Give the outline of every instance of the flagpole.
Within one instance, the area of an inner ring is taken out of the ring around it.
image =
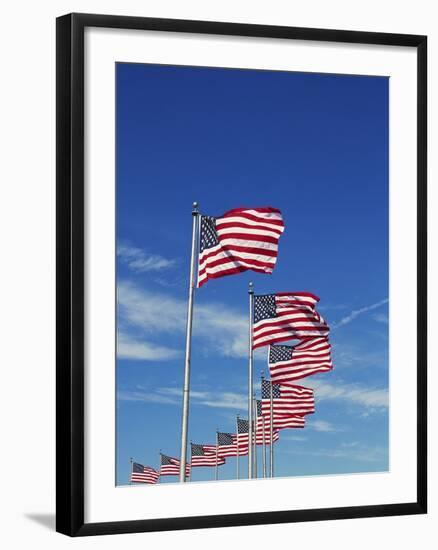
[[[253,321],[254,299],[254,294],[253,283],[250,281],[248,290],[249,296],[249,344],[248,353],[249,357],[248,366],[248,479],[253,479],[253,458],[252,453],[253,431],[253,406],[252,402],[253,398]]]
[[[198,221],[199,216],[198,203],[194,201],[193,205],[192,216],[193,220],[192,225],[192,236],[191,255],[187,317],[186,332],[186,345],[185,358],[184,377],[183,398],[182,417],[181,440],[180,469],[179,482],[186,482],[186,472],[185,474],[187,447],[188,427],[189,405],[190,379],[191,340],[192,332],[193,304],[195,284],[196,258],[197,244],[196,240]]]
[[[273,437],[273,386],[272,381],[269,381],[270,385],[270,477],[273,478],[274,476],[274,460]]]
[[[215,479],[217,482],[218,478],[218,432],[216,429],[216,457],[215,474]]]
[[[257,414],[256,407],[255,392],[253,395],[253,409],[254,421],[253,419],[254,427],[254,432],[253,436],[254,442],[254,477],[256,478],[258,477],[257,470]]]
[[[265,430],[265,418],[263,414],[263,409],[261,410],[262,414],[262,435],[263,439],[262,454],[263,474],[263,478],[266,478],[266,451]],[[261,385],[263,388],[264,375],[262,369],[261,374]]]
[[[134,458],[130,457],[130,471],[129,484],[132,485],[132,481],[133,465],[133,459]]]
[[[238,414],[236,417],[236,437],[237,441],[236,460],[236,477],[237,481],[240,477],[239,464],[239,428],[238,424],[239,416]]]
[[[161,482],[160,481],[161,475],[161,456],[162,458],[161,448],[159,451],[159,472],[160,476],[158,478],[157,483]]]

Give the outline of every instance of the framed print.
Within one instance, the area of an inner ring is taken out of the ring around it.
[[[72,536],[426,513],[426,461],[426,37],[422,36],[99,15],[71,14],[57,19],[57,531]]]

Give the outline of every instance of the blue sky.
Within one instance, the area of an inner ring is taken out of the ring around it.
[[[185,323],[191,231],[191,203],[198,200],[203,214],[218,215],[238,206],[271,206],[281,208],[287,228],[280,240],[278,263],[272,276],[248,272],[208,282],[195,296],[189,437],[194,443],[214,443],[216,430],[234,432],[236,413],[246,418],[247,370],[247,285],[252,279],[257,294],[285,291],[309,291],[321,296],[319,309],[331,327],[334,371],[303,379],[302,385],[315,388],[316,413],[308,416],[306,429],[283,430],[275,449],[276,476],[287,476],[383,471],[388,468],[388,79],[379,77],[123,64],[117,64],[117,216],[118,356],[116,368],[117,386],[117,484],[127,484],[130,458],[158,468],[158,452],[179,457]],[[255,379],[263,369],[267,375],[266,347],[255,356]],[[193,480],[213,480],[214,468],[195,468]],[[235,458],[220,468],[220,479],[235,478]],[[171,476],[163,482],[176,482]]]

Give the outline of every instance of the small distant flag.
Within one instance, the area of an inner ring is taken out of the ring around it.
[[[333,366],[331,356],[331,346],[327,337],[317,337],[304,340],[295,346],[281,345],[271,345],[269,351],[269,368],[272,381],[278,383],[286,383],[312,375],[321,372],[326,372],[332,370]]]
[[[318,336],[327,336],[330,328],[320,314],[316,311],[315,306],[320,299],[311,293],[303,292],[279,293],[267,295],[254,295],[253,348],[293,339],[301,340]]]
[[[180,461],[179,459],[162,454],[160,454],[160,475],[162,476],[175,475],[179,475],[180,471]],[[190,464],[186,464],[186,476],[190,476]]]
[[[211,466],[212,467],[216,466],[216,459],[219,466],[225,464],[225,459],[221,457],[216,457],[216,445],[209,445],[195,444],[191,443],[191,467]],[[212,448],[215,450],[208,450]]]
[[[305,424],[305,420],[304,416],[294,415],[285,415],[273,414],[273,426],[274,430],[289,428],[304,428]],[[263,422],[265,425],[265,434],[269,433],[270,427],[270,415],[269,413],[262,415],[262,401],[257,399],[257,431],[262,432],[263,428]]]
[[[248,453],[248,427],[249,425],[248,420],[238,418],[238,434],[234,435],[237,444],[237,440],[238,438],[239,450],[239,455],[244,455]],[[263,445],[263,436],[262,423],[256,425],[255,433],[256,441],[257,445]],[[265,445],[270,445],[270,431],[269,426],[265,431]],[[273,432],[273,441],[275,442],[279,440],[279,431],[274,429]],[[240,423],[240,427],[241,431],[239,431],[239,421]]]
[[[159,479],[160,475],[156,470],[149,466],[144,466],[141,464],[133,462],[132,466],[131,479],[130,477],[131,482],[145,483],[149,484],[153,484],[157,483],[158,479]]]
[[[237,456],[237,446],[235,438],[235,434],[219,432],[217,433],[218,451],[218,457],[224,458]],[[216,453],[216,445],[203,445],[204,451],[209,452]]]
[[[314,393],[313,389],[295,385],[281,385],[272,383],[273,399],[273,415],[303,415],[313,413],[315,409]],[[266,380],[262,380],[261,394],[262,398],[262,414],[270,416],[270,388],[271,382]]]
[[[201,216],[200,223],[200,240],[198,278],[198,288],[208,281],[208,280],[249,270],[270,274],[274,270],[278,253],[278,241],[284,230],[284,225],[281,213],[278,209],[267,207],[262,208],[238,208],[228,211],[222,217]]]

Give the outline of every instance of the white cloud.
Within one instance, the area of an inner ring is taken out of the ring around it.
[[[382,323],[387,324],[389,323],[389,319],[387,315],[382,313],[377,313],[373,315],[373,319],[378,322]]]
[[[123,324],[139,328],[146,334],[161,333],[176,333],[184,334],[186,326],[187,302],[163,293],[153,293],[140,289],[131,283],[121,281],[118,285],[117,294],[119,310],[119,319]],[[246,357],[248,342],[248,321],[246,316],[240,312],[220,303],[197,304],[195,300],[194,313],[193,335],[208,345],[208,348],[223,356],[234,357]],[[266,351],[255,353],[255,359],[261,358],[265,359]]]
[[[239,410],[247,410],[248,404],[246,395],[233,392],[222,392],[200,391],[190,391],[190,398],[192,403],[214,408],[225,408]],[[181,395],[181,390],[178,388],[161,388],[157,390],[157,392],[164,395],[171,395],[169,396]]]
[[[282,440],[293,441],[307,441],[308,439],[309,438],[304,436],[298,435],[289,435],[286,431],[284,435],[282,433],[281,438]]]
[[[180,404],[181,400],[177,400],[175,397],[159,395],[152,392],[142,391],[120,390],[117,394],[118,400],[138,402],[143,402],[165,404]]]
[[[344,317],[338,322],[332,325],[332,328],[337,328],[344,325],[348,324],[358,317],[358,316],[378,308],[385,304],[387,304],[389,300],[385,299],[378,302],[353,311],[348,315]]]
[[[347,459],[363,462],[380,462],[386,458],[388,454],[387,448],[383,447],[364,447],[354,446],[356,447],[349,448],[341,447],[343,448],[312,450],[302,449],[289,449],[282,452],[288,454],[312,456],[336,459],[342,459],[349,458]]]
[[[193,391],[193,389],[190,393],[191,404],[204,406],[212,408],[228,409],[232,409],[236,411],[247,410],[247,404],[246,395],[232,392]],[[134,390],[126,390],[118,392],[118,399],[129,401],[150,402],[157,403],[181,405],[182,393],[181,388],[171,387],[163,387],[155,390],[138,389]]]
[[[315,380],[313,384],[316,399],[338,400],[342,400],[373,409],[383,409],[388,408],[389,402],[389,398],[388,389],[378,388],[371,388],[355,384],[346,384],[340,383],[332,384]]]
[[[328,421],[320,420],[313,420],[312,418],[308,418],[307,423],[307,427],[316,431],[323,432],[331,432],[340,431],[340,429],[329,422]]]
[[[119,331],[117,341],[117,356],[119,359],[132,360],[159,361],[171,360],[181,356],[181,352],[167,347],[157,345],[144,341],[137,340]]]
[[[169,260],[158,255],[147,254],[145,251],[139,248],[125,244],[119,244],[117,248],[117,254],[123,263],[127,265],[132,271],[139,273],[154,271],[158,271],[170,268],[175,265],[175,260]]]

